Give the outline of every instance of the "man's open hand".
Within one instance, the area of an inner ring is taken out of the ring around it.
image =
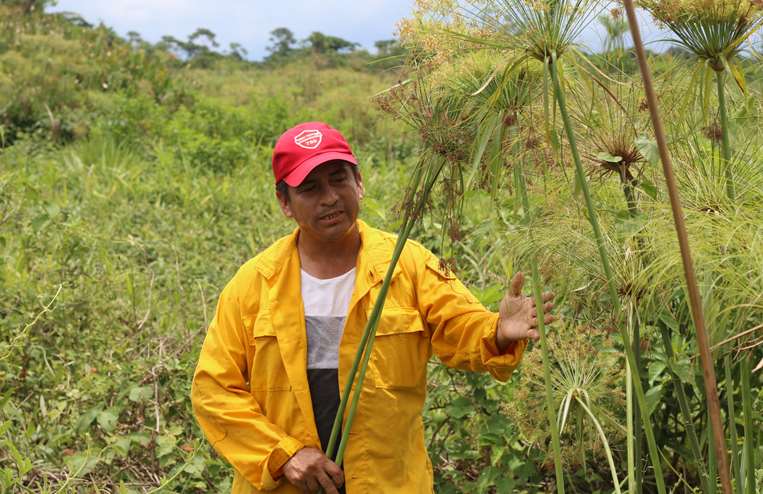
[[[501,301],[499,311],[499,321],[496,336],[496,343],[500,351],[504,351],[511,342],[529,338],[535,341],[540,337],[537,329],[538,319],[534,298],[523,296],[522,289],[524,282],[524,276],[522,272],[517,272],[511,281],[509,289],[506,295]],[[553,301],[554,295],[550,292],[545,292],[542,297],[544,303],[543,308],[544,324],[550,324],[556,319],[550,312],[554,306]]]
[[[344,482],[343,472],[335,463],[330,460],[317,448],[305,447],[297,452],[283,467],[283,474],[289,482],[299,488],[304,493],[318,493],[320,487],[325,494],[338,494],[338,489]]]

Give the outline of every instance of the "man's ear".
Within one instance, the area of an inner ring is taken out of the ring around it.
[[[358,171],[355,175],[354,173],[355,181],[359,188],[359,197],[362,199],[365,193],[365,189],[363,183],[362,178],[359,172]]]
[[[287,217],[292,218],[293,214],[290,208],[288,197],[280,192],[281,191],[276,191],[276,197],[279,203],[279,205],[283,213]]]

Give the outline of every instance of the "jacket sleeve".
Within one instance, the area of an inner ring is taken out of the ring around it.
[[[496,338],[498,314],[487,310],[474,296],[449,270],[441,268],[438,258],[422,247],[424,262],[419,264],[417,287],[419,310],[424,317],[432,333],[431,340],[433,351],[447,366],[474,371],[482,372],[486,371],[500,381],[507,381],[519,363],[528,341],[524,340],[511,344],[502,354],[497,347]]]
[[[260,406],[250,393],[248,382],[247,350],[250,336],[246,334],[242,318],[241,305],[234,279],[224,290],[220,297],[214,318],[204,341],[192,383],[191,396],[195,416],[203,432],[216,451],[222,456],[258,490],[269,490],[278,486],[277,475],[284,463],[303,446],[297,439],[291,437],[265,417]]]

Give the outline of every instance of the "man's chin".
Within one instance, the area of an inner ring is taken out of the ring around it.
[[[321,240],[328,242],[336,242],[341,240],[351,234],[355,227],[355,221],[351,222],[344,218],[343,220],[332,224],[324,225],[318,225],[318,227],[315,231]]]

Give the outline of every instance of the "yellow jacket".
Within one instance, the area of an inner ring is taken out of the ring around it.
[[[233,494],[270,491],[280,494],[295,494],[300,492],[284,479],[274,479],[282,465],[304,445],[320,448],[306,375],[307,345],[300,286],[300,266],[295,230],[243,265],[223,291],[201,351],[192,386],[191,397],[196,418],[212,446],[235,467]],[[526,342],[518,342],[500,355],[494,341],[498,314],[487,311],[450,271],[442,270],[438,259],[419,244],[409,240],[398,263],[379,324],[373,352],[344,459],[347,493],[397,493],[414,494],[432,492],[432,468],[425,447],[422,414],[426,391],[426,366],[432,351],[448,366],[475,371],[487,371],[500,380],[507,380],[520,360]],[[357,262],[356,281],[339,350],[339,390],[343,389],[361,336],[391,258],[395,237],[358,221],[362,245]]]

